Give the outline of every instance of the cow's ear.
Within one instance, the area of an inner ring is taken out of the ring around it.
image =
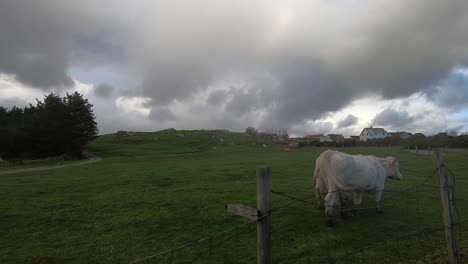
[[[396,166],[394,165],[398,162],[398,158],[393,158],[392,165],[392,166]]]

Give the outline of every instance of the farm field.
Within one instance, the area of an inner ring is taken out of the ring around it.
[[[255,168],[265,164],[272,168],[272,189],[290,194],[311,202],[315,200],[312,178],[316,158],[325,148],[286,150],[278,146],[257,144],[249,137],[242,134],[217,131],[181,131],[167,130],[159,132],[101,136],[90,145],[90,152],[103,158],[100,163],[49,171],[0,176],[0,263],[30,263],[47,256],[52,263],[127,263],[171,249],[249,221],[225,212],[224,204],[239,203],[254,207],[256,191]],[[382,157],[399,156],[403,181],[393,181],[388,178],[383,198],[384,214],[376,214],[374,210],[361,210],[356,218],[342,219],[335,213],[337,227],[326,228],[324,214],[313,205],[299,202],[272,212],[272,263],[324,263],[336,255],[336,263],[443,263],[446,250],[434,162],[432,156],[422,156],[401,152],[399,148],[344,148],[339,150],[352,154],[370,154]],[[226,234],[169,254],[149,259],[139,263],[256,263],[256,236],[255,225],[248,225]],[[462,150],[448,151],[444,157],[446,165],[455,176],[455,199],[460,220],[468,219],[468,152]],[[292,202],[285,197],[272,194],[272,208],[278,208]],[[389,241],[349,256],[347,252],[385,240]],[[468,224],[461,224],[459,229],[464,245],[468,236]],[[373,205],[371,196],[365,195],[363,207]],[[418,235],[394,239],[412,232]],[[440,231],[421,232],[433,228]]]

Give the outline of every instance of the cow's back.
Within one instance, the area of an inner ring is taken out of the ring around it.
[[[353,155],[348,154],[336,151],[330,151],[322,158],[325,160],[323,166],[327,166],[327,177],[330,184],[331,182],[335,190],[371,190],[379,188],[384,179],[384,170],[377,158],[373,156]]]

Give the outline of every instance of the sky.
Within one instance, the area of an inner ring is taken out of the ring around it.
[[[340,133],[346,136],[358,135],[365,126],[382,127],[389,131],[421,132],[429,135],[444,131],[468,132],[468,7],[468,1],[452,0],[308,0],[200,0],[196,1],[160,0],[115,1],[107,0],[3,0],[0,4],[0,105],[8,107],[27,105],[51,92],[62,95],[79,90],[92,104],[101,135],[119,130],[138,131],[155,131],[168,128],[185,129],[228,129],[232,131],[244,131],[246,127],[255,127],[261,130],[286,130],[292,135],[300,136],[322,133]]]

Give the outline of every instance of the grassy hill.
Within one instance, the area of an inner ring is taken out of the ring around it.
[[[89,151],[105,159],[97,164],[50,171],[4,176],[0,177],[0,263],[29,263],[46,255],[58,263],[128,263],[143,257],[167,250],[246,222],[243,218],[225,213],[224,204],[239,203],[255,207],[255,168],[259,165],[267,165],[272,167],[272,188],[314,201],[312,178],[315,160],[324,149],[317,148],[294,150],[285,150],[279,146],[258,144],[245,134],[220,131],[187,131],[165,130],[152,133],[124,133],[101,136],[90,145]],[[310,204],[296,203],[272,215],[272,251],[274,264],[307,255],[328,256],[419,230],[426,227],[441,226],[439,190],[432,187],[437,185],[432,157],[403,153],[395,148],[347,148],[344,152],[400,157],[404,181],[388,181],[383,200],[385,214],[379,215],[372,210],[361,211],[357,217],[344,220],[336,216],[338,227],[331,229],[325,226],[323,213]],[[142,263],[215,263],[254,263],[256,258],[256,227],[252,225],[232,233]],[[400,262],[414,263],[419,260],[431,258],[434,254],[443,253],[444,238],[443,231],[402,239],[397,243],[389,242],[350,257],[365,263]],[[465,207],[468,193],[463,191],[468,185],[465,175],[468,170],[468,154],[464,152],[451,152],[445,156],[447,164],[456,175],[456,198],[461,217],[468,216]],[[272,196],[272,208],[288,204],[289,200],[280,196]],[[424,183],[428,186],[418,187],[407,196],[397,192]],[[371,196],[365,196],[365,206],[373,205]],[[347,263],[351,260],[347,258],[340,261]]]

